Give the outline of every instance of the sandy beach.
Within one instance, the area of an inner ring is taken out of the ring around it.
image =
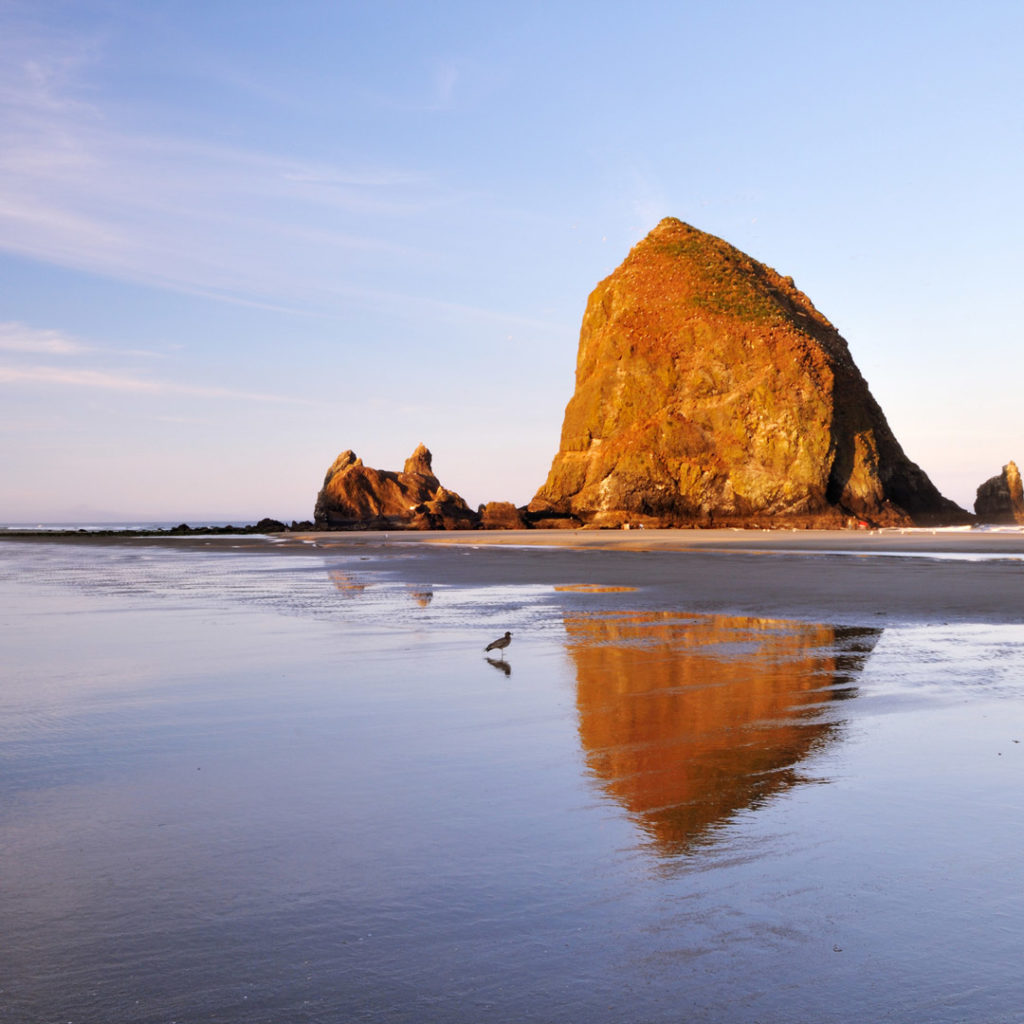
[[[893,531],[873,533],[798,531],[663,531],[623,532],[549,531],[495,532],[417,537],[413,535],[308,535],[274,544],[287,551],[293,544],[312,545],[322,552],[358,550],[362,556],[383,566],[412,547],[416,558],[403,560],[402,573],[417,583],[635,586],[644,605],[683,607],[693,611],[731,612],[871,624],[886,621],[1024,622],[1024,534],[963,531]]]
[[[1024,904],[1019,878],[1020,825],[1014,812],[1024,769],[1024,547],[1021,534],[965,532],[850,534],[732,532],[530,533],[19,538],[0,545],[0,617],[5,629],[5,684],[0,690],[0,922],[6,953],[0,1018],[142,1024],[204,1019],[233,1024],[448,1021],[459,1024],[585,1020],[594,1024],[765,1021],[841,1024],[1012,1020],[1024,998],[1019,962]],[[496,657],[484,646],[509,630],[513,642]]]

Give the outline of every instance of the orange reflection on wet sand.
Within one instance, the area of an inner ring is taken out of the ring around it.
[[[594,584],[565,584],[563,585],[555,585],[554,590],[560,592],[606,593],[631,592],[635,592],[638,588],[634,586],[602,585]]]
[[[364,593],[371,584],[339,569],[327,569],[328,576],[335,588],[346,596],[353,596]],[[407,592],[414,603],[423,608],[429,606],[434,596],[433,590],[416,587],[407,587]]]
[[[664,854],[678,854],[731,815],[797,783],[796,765],[836,729],[825,708],[835,699],[850,695],[851,681],[882,631],[742,617],[681,615],[670,611],[610,616],[566,616],[567,648],[576,670],[579,735],[590,773],[630,814]]]
[[[336,589],[342,592],[361,593],[367,588],[368,584],[360,581],[343,571],[335,569],[328,569],[328,576]]]

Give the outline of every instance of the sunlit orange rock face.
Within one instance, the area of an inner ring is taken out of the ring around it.
[[[589,297],[580,333],[575,389],[565,413],[560,444],[547,480],[528,507],[533,518],[545,526],[544,514],[591,526],[793,525],[834,527],[859,517],[878,524],[965,522],[971,517],[939,493],[923,471],[906,457],[837,330],[792,282],[724,241],[669,217],[633,248],[625,260]]]
[[[314,518],[318,528],[339,529],[412,529],[425,530],[448,529],[472,529],[477,525],[478,517],[459,495],[443,487],[433,473],[431,452],[421,443],[406,461],[401,472],[366,467],[351,449],[342,452],[328,470],[315,504]]]
[[[568,650],[576,669],[579,733],[588,768],[606,792],[628,811],[664,854],[679,854],[742,808],[747,808],[797,782],[797,766],[816,746],[827,741],[836,725],[828,706],[838,698],[850,696],[854,678],[881,632],[874,630],[838,630],[830,626],[723,616],[683,616],[667,612],[617,616],[579,616],[565,619]]]

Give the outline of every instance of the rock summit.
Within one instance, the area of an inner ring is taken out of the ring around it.
[[[959,523],[971,516],[940,494],[924,472],[906,457],[852,358],[846,341],[792,281],[721,240],[673,218],[665,218],[589,296],[580,334],[575,389],[566,409],[559,448],[546,481],[528,508],[537,525],[624,526],[763,525],[842,526],[855,519],[878,525]]]

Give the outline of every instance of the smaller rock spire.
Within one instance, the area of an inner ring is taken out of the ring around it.
[[[1019,470],[1015,462],[1010,461],[1003,468],[1000,474],[989,479],[978,487],[974,506],[976,514],[981,522],[996,525],[1024,525],[1024,487]]]
[[[433,476],[432,465],[432,453],[424,444],[420,443],[409,458],[405,462],[403,472],[407,474],[414,474],[426,476]]]

